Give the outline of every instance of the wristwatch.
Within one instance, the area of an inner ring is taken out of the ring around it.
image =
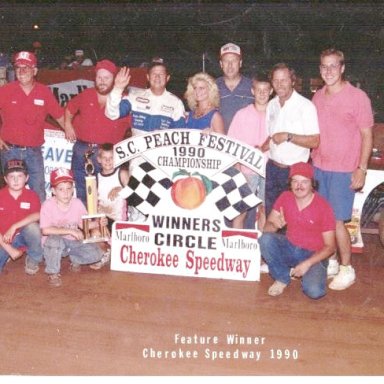
[[[288,133],[287,138],[286,142],[287,140],[287,142],[291,142],[293,138],[293,134],[292,133]]]

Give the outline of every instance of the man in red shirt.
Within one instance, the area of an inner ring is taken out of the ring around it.
[[[15,71],[17,80],[0,88],[0,111],[2,122],[0,137],[1,160],[4,167],[8,160],[13,159],[25,160],[29,176],[28,184],[39,196],[41,202],[45,200],[44,164],[41,146],[44,142],[44,133],[45,119],[49,114],[64,128],[64,111],[59,105],[49,88],[35,80],[38,69],[36,56],[32,52],[22,51],[15,55]]]
[[[276,201],[264,227],[264,232],[259,241],[261,254],[268,265],[271,276],[275,281],[268,291],[269,295],[274,296],[280,295],[291,281],[291,277],[296,278],[301,278],[302,289],[305,295],[313,299],[318,299],[326,294],[327,269],[328,259],[335,250],[336,244],[335,233],[336,223],[332,208],[326,200],[315,191],[314,170],[310,164],[302,162],[291,165],[289,175],[290,191],[283,192]],[[275,232],[287,225],[286,236]]]
[[[27,255],[25,267],[25,273],[32,275],[38,271],[38,264],[42,259],[41,234],[39,225],[40,211],[40,201],[38,195],[33,191],[25,187],[29,177],[27,172],[26,163],[22,160],[16,159],[12,159],[7,161],[4,168],[4,178],[7,185],[0,190],[0,273],[10,256],[13,260],[22,255],[20,248],[26,248]]]
[[[85,155],[87,154],[92,162],[96,173],[100,172],[100,166],[97,160],[98,146],[107,142],[115,144],[124,139],[126,131],[130,126],[130,117],[116,120],[110,120],[105,115],[105,108],[107,97],[113,87],[114,82],[114,78],[117,72],[117,68],[114,63],[108,60],[102,60],[97,63],[96,70],[95,88],[88,88],[78,95],[69,101],[65,111],[65,131],[66,137],[69,141],[74,142],[71,168],[74,174],[77,196],[86,204],[85,173]]]

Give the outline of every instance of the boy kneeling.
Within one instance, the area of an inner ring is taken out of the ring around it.
[[[4,179],[7,185],[0,190],[0,274],[9,258],[15,260],[23,255],[23,250],[26,250],[27,255],[25,263],[25,272],[30,275],[36,274],[39,268],[39,263],[42,259],[41,236],[38,223],[40,212],[40,201],[38,195],[33,191],[25,187],[28,180],[27,168],[25,162],[19,159],[12,159],[6,162],[4,169]]]
[[[52,189],[53,197],[45,201],[42,205],[40,215],[40,225],[43,237],[43,252],[46,265],[45,271],[49,276],[49,283],[53,286],[59,286],[62,284],[60,275],[61,261],[61,257],[69,256],[71,263],[71,269],[78,272],[81,264],[88,264],[99,263],[100,267],[106,264],[109,260],[108,255],[104,255],[99,246],[95,243],[83,243],[84,236],[82,230],[82,216],[87,215],[87,211],[80,199],[73,197],[74,191],[74,180],[72,171],[64,168],[60,168],[53,171],[50,176],[50,181]],[[105,226],[107,222],[106,218],[103,218],[100,224]],[[94,223],[96,227],[99,223]]]

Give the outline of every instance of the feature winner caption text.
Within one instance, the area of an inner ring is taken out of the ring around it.
[[[276,348],[268,348],[266,337],[256,336],[246,336],[235,334],[228,334],[220,337],[216,336],[184,335],[176,333],[173,336],[173,347],[166,349],[160,349],[153,346],[145,346],[142,350],[142,355],[144,359],[196,359],[203,358],[210,361],[230,359],[259,361],[263,359],[275,360],[298,360],[299,354],[298,349]]]

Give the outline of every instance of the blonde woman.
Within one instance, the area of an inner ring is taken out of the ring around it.
[[[206,130],[210,132],[225,134],[223,118],[218,110],[220,99],[218,88],[216,84],[215,79],[206,73],[200,72],[189,78],[186,92],[184,96],[189,107],[190,111],[186,120],[186,128],[195,129]]]

